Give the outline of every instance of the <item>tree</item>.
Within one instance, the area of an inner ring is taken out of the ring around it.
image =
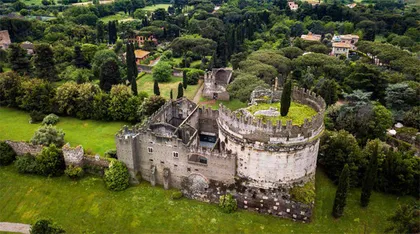
[[[187,79],[187,74],[186,70],[183,70],[183,81],[182,81],[184,89],[187,89],[188,82]]]
[[[132,114],[132,110],[126,107],[128,107],[128,103],[131,97],[133,96],[130,89],[126,85],[120,84],[118,85],[114,85],[111,90],[110,93],[110,101],[109,105],[108,112],[110,116],[113,120],[128,120],[128,117]],[[136,111],[134,111],[135,115]]]
[[[338,99],[338,85],[336,81],[331,79],[325,79],[322,83],[318,90],[317,88],[316,91],[325,101],[327,105],[328,106],[334,104],[335,104]]]
[[[326,172],[329,178],[333,180],[336,184],[344,164],[349,164],[350,174],[350,183],[353,185],[357,185],[359,181],[358,176],[359,167],[361,159],[361,151],[355,137],[346,131],[342,130],[337,132],[333,132],[327,131],[321,139],[321,143],[320,152],[318,159],[318,163],[322,166],[327,169]]]
[[[9,45],[9,47],[8,60],[11,65],[11,69],[16,72],[22,75],[28,74],[30,69],[30,62],[28,58],[27,59],[27,54],[25,50],[24,49],[20,47],[20,45],[16,43],[13,43]]]
[[[51,83],[40,79],[30,79],[22,82],[20,93],[21,93],[18,98],[19,103],[19,107],[27,111],[34,111],[32,110],[40,111],[44,113],[50,113],[52,108],[52,101],[55,95],[55,91]]]
[[[417,205],[413,204],[404,204],[398,206],[395,212],[392,216],[388,218],[390,225],[385,231],[387,233],[402,233],[406,234],[413,233],[419,233],[420,229],[419,227],[420,219],[420,214],[419,216],[420,211]]]
[[[73,62],[74,66],[78,68],[82,68],[87,67],[86,60],[85,62],[81,49],[82,48],[78,45],[77,44],[74,48],[74,57]]]
[[[172,101],[173,97],[173,90],[171,88],[170,93],[170,98]]]
[[[31,226],[30,233],[33,234],[54,234],[65,233],[64,229],[59,226],[55,223],[48,219],[39,219]]]
[[[342,216],[344,212],[344,209],[346,205],[347,194],[349,186],[349,175],[350,173],[348,164],[346,164],[343,169],[341,173],[339,178],[339,182],[336,193],[332,213],[335,218],[338,218]]]
[[[118,58],[114,51],[107,49],[103,49],[105,50],[100,50],[95,53],[93,58],[92,61],[92,69],[95,77],[99,77],[100,69],[103,63],[111,58],[112,58],[116,61],[118,61]]]
[[[39,174],[46,176],[59,176],[63,174],[65,169],[65,165],[64,158],[62,152],[55,144],[52,144],[47,147],[43,148],[41,153],[36,157],[37,170]]]
[[[149,116],[156,112],[161,106],[165,104],[165,102],[166,102],[164,98],[160,96],[152,96],[144,101],[140,107],[140,112],[141,116]]]
[[[39,78],[44,79],[50,81],[55,81],[57,78],[57,72],[55,67],[54,56],[51,46],[48,44],[37,44],[39,45],[35,45],[35,54],[34,59],[35,75]]]
[[[154,84],[153,91],[156,96],[160,96],[160,90],[158,85],[158,81],[156,80],[154,80]]]
[[[129,42],[126,46],[126,54],[127,74],[127,78],[131,85],[131,88],[134,95],[138,95],[136,79],[138,74],[137,66],[135,58],[134,49],[134,45],[130,43]]]
[[[286,82],[283,89],[281,99],[281,104],[280,108],[281,116],[287,116],[291,103],[292,85],[292,81],[290,77],[289,77]]]
[[[183,87],[182,83],[179,83],[178,88],[178,90],[177,99],[182,98],[184,96],[183,91]]]
[[[2,141],[0,143],[0,166],[5,166],[10,164],[14,161],[16,157],[16,153],[14,151],[6,142]]]
[[[262,80],[253,75],[244,73],[239,73],[235,79],[228,85],[227,89],[232,99],[238,99],[242,102],[246,102],[249,101],[250,97],[251,94],[254,89],[258,87],[269,88],[269,85],[268,85]]]
[[[171,65],[167,62],[161,62],[154,66],[153,69],[153,79],[159,82],[166,82],[170,80],[172,73],[172,69]]]
[[[377,178],[378,158],[378,147],[379,143],[375,142],[374,150],[371,156],[370,155],[370,159],[367,171],[365,172],[365,176],[363,181],[362,184],[361,201],[361,205],[362,207],[366,207],[369,203],[370,198],[373,187]]]
[[[99,79],[100,77],[100,83],[99,85],[101,89],[107,92],[111,91],[112,85],[120,84],[120,75],[119,68],[118,64],[116,60],[112,58],[111,58],[107,60],[101,65]]]
[[[109,21],[108,24],[108,34],[109,44],[115,44],[115,43],[117,39],[117,34],[116,21]]]
[[[99,20],[96,25],[96,39],[98,43],[102,43],[104,40],[104,31],[105,31],[103,22],[100,20]]]
[[[104,179],[106,186],[109,190],[116,191],[120,191],[124,190],[129,187],[129,182],[130,176],[128,170],[126,166],[123,162],[116,160],[112,160],[109,166],[109,169],[105,171]]]
[[[31,140],[31,143],[34,144],[48,146],[51,144],[54,144],[59,147],[63,146],[65,142],[64,140],[64,136],[65,134],[61,129],[57,129],[57,128],[51,125],[45,125],[38,128],[38,129],[34,134]]]
[[[4,106],[17,107],[19,103],[18,99],[22,93],[22,78],[17,74],[13,72],[7,72],[5,73],[0,73],[0,105]]]
[[[77,101],[79,94],[79,85],[73,82],[67,82],[65,83],[59,87],[57,89],[55,97],[55,101],[58,105],[58,114],[62,114],[72,116],[74,116],[77,110]]]
[[[386,88],[386,92],[385,101],[387,108],[390,108],[397,120],[401,120],[405,112],[409,110],[414,106],[415,106],[417,102],[420,97],[416,95],[416,91],[410,87],[407,83],[399,83],[390,85]]]

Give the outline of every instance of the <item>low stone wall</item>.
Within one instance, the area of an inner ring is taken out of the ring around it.
[[[68,142],[67,144],[62,147],[63,156],[65,161],[66,166],[71,165],[80,166],[82,167],[89,166],[101,169],[102,170],[109,167],[109,160],[102,158],[100,158],[99,155],[93,157],[84,155],[84,151],[83,147],[79,145],[79,146],[72,148]],[[42,151],[43,145],[34,145],[30,143],[26,142],[19,142],[6,140],[5,142],[12,147],[12,148],[16,153],[19,156],[23,155],[28,153],[34,156],[38,155]]]

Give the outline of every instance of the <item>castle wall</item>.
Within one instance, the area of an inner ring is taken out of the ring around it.
[[[302,145],[282,146],[281,149],[266,150],[265,146],[261,142],[256,148],[254,144],[248,144],[240,141],[234,137],[221,130],[219,134],[220,141],[224,143],[226,150],[237,154],[237,176],[249,179],[248,185],[260,188],[276,188],[281,186],[290,185],[297,182],[302,184],[312,178],[315,174],[317,157],[319,146],[319,139],[313,141]]]
[[[144,134],[140,134],[136,142],[138,151],[136,155],[139,160],[137,165],[143,179],[150,181],[154,180],[158,184],[164,184],[165,181],[164,174],[165,167],[170,172],[169,187],[177,188],[180,189],[183,178],[188,176],[193,173],[198,173],[209,179],[220,181],[226,183],[233,183],[236,169],[235,167],[236,161],[235,157],[230,157],[204,151],[193,152],[179,140],[175,138],[171,138],[160,140],[149,133]],[[207,164],[203,164],[198,162],[190,162],[189,158],[192,154],[207,157]],[[153,152],[149,152],[149,148],[152,148]],[[177,157],[173,156],[177,152]],[[153,176],[153,170],[155,171]]]

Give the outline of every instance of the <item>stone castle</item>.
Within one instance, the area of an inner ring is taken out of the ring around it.
[[[133,180],[136,181],[139,176],[153,185],[158,184],[163,185],[165,189],[172,188],[180,189],[186,197],[199,200],[218,203],[220,195],[230,193],[237,199],[239,208],[290,218],[305,222],[309,221],[312,213],[313,202],[306,203],[295,200],[291,194],[292,189],[301,188],[308,183],[314,183],[320,137],[324,130],[323,119],[325,108],[325,103],[322,98],[302,89],[294,88],[292,95],[294,101],[310,106],[317,111],[316,115],[299,126],[295,125],[290,121],[283,123],[279,121],[275,124],[270,121],[265,122],[253,116],[242,115],[237,111],[233,112],[221,105],[218,110],[201,107],[186,98],[168,101],[141,126],[130,129],[126,127],[116,134],[117,155],[128,167]],[[254,94],[255,101],[259,98]],[[275,97],[269,96],[270,101]]]

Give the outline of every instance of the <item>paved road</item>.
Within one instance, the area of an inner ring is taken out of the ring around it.
[[[15,223],[4,222],[0,222],[0,232],[12,232],[29,234],[30,232],[30,228],[31,226],[27,224]]]

